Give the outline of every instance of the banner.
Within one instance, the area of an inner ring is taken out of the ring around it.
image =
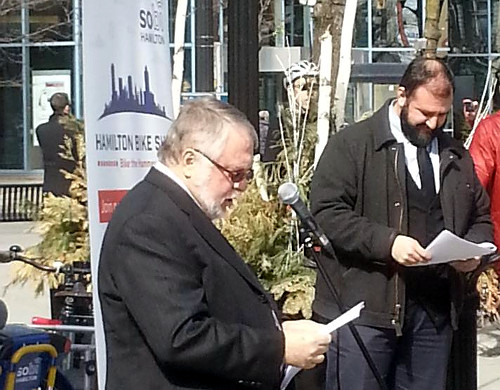
[[[144,176],[157,159],[157,151],[165,137],[172,120],[171,75],[168,30],[168,0],[118,0],[114,1],[84,0],[83,5],[83,58],[84,112],[86,136],[88,195],[93,290],[99,387],[105,389],[105,345],[97,286],[97,269],[103,234],[114,209],[126,192]]]

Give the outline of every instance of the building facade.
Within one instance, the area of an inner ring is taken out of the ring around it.
[[[47,99],[56,90],[66,90],[71,97],[73,114],[84,120],[82,97],[81,7],[83,0],[13,0],[2,2],[0,13],[0,179],[13,175],[42,175],[42,161],[34,130],[38,124],[46,120],[51,111]],[[414,56],[415,46],[423,36],[425,21],[425,0],[358,0],[353,39],[351,81],[346,106],[346,121],[352,122],[377,109],[389,96],[393,96],[395,85],[405,64]],[[439,52],[446,56],[457,78],[456,113],[461,110],[460,102],[463,97],[481,99],[486,81],[500,55],[500,0],[445,0],[441,21],[442,35]],[[190,0],[187,7],[185,42],[183,99],[212,92],[223,99],[227,98],[227,1]],[[296,0],[270,0],[259,2],[265,6],[259,12],[259,42],[261,49],[260,95],[259,108],[274,112],[276,103],[281,99],[283,66],[269,66],[275,49],[294,54],[303,59],[310,58],[313,26],[311,7],[316,1]],[[168,0],[169,26],[172,54],[176,0]],[[207,58],[211,59],[213,72],[205,72]],[[206,44],[213,48],[206,57]],[[450,119],[450,126],[457,126],[457,122]]]

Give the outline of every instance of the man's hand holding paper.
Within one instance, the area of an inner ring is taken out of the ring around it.
[[[285,363],[291,365],[305,369],[309,369],[324,361],[324,353],[326,352],[331,341],[331,335],[323,331],[325,325],[308,320],[299,320],[295,321],[286,321],[282,324],[285,337]]]
[[[428,262],[420,262],[413,264],[407,264],[405,265],[419,266],[440,264],[444,263],[448,263],[460,272],[468,272],[473,270],[477,267],[482,256],[494,253],[497,249],[495,245],[491,243],[483,243],[479,244],[473,243],[459,237],[447,230],[444,230],[424,249],[431,257]]]
[[[395,239],[392,246],[391,253],[394,260],[400,264],[405,266],[409,266],[424,265],[431,260],[431,255],[422,247],[418,241],[411,237],[403,235],[398,235]]]

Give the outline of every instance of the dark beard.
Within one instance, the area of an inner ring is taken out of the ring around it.
[[[444,125],[430,132],[421,131],[416,127],[409,124],[407,120],[408,114],[408,110],[406,106],[404,106],[401,111],[400,119],[401,123],[401,128],[403,133],[410,143],[417,147],[427,147],[435,137],[439,135],[442,131]]]

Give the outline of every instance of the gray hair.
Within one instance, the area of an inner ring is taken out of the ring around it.
[[[222,102],[212,97],[205,97],[188,101],[183,105],[177,118],[172,124],[163,143],[160,148],[158,153],[158,157],[160,161],[168,165],[180,163],[181,157],[184,150],[189,147],[200,149],[213,158],[218,158],[222,152],[225,145],[230,128],[223,125],[240,124],[246,130],[246,134],[252,141],[255,147],[257,144],[257,136],[254,128],[243,113],[233,106],[227,103]]]

